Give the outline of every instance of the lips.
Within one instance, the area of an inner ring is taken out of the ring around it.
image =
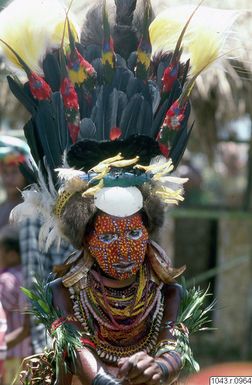
[[[129,272],[134,268],[136,264],[133,262],[121,262],[119,263],[115,263],[113,264],[113,268],[117,270],[117,272],[122,273]]]

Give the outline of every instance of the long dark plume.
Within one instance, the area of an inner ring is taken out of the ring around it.
[[[127,60],[130,53],[136,50],[141,33],[143,30],[145,0],[136,1],[138,0],[111,0],[106,2],[111,28],[112,37],[114,38],[115,51]],[[81,43],[85,46],[92,44],[101,46],[102,42],[102,8],[103,2],[99,1],[93,6],[89,10],[86,15],[81,35]],[[154,17],[154,13],[152,10],[152,20]]]

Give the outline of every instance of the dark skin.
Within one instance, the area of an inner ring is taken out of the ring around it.
[[[70,369],[78,376],[81,384],[86,385],[91,385],[93,380],[101,367],[104,371],[120,379],[123,385],[133,384],[134,385],[140,384],[151,385],[158,385],[162,379],[162,372],[155,359],[143,351],[126,358],[120,359],[115,366],[104,364],[90,349],[84,348],[77,351],[77,359],[74,366]],[[177,314],[180,298],[180,293],[179,288],[175,285],[165,285],[163,289],[165,295],[165,299],[163,320],[158,339],[160,341],[164,339],[173,338],[168,329],[164,327],[167,320],[175,322]],[[72,302],[70,298],[68,290],[63,285],[60,278],[51,283],[55,307],[64,315],[73,315],[73,311]],[[59,377],[56,381],[54,385],[70,385],[73,374],[66,374],[63,368],[61,368]],[[82,331],[82,327],[80,323],[76,321],[75,326],[77,330]],[[173,379],[165,384],[170,384],[175,380]]]

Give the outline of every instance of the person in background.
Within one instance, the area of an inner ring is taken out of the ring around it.
[[[7,352],[7,348],[5,338],[5,336],[7,328],[5,312],[4,312],[1,301],[0,302],[0,383],[1,385],[4,383],[3,382],[4,362],[6,358]]]
[[[20,246],[23,269],[23,286],[30,289],[33,285],[34,277],[48,277],[53,270],[54,266],[62,264],[64,261],[74,250],[73,246],[66,242],[62,241],[60,247],[53,245],[50,247],[47,253],[41,251],[39,247],[39,233],[42,223],[41,218],[26,218],[20,227]],[[32,346],[33,354],[41,353],[48,343],[44,326],[43,324],[38,324],[35,319],[31,317],[31,325]]]
[[[47,253],[41,252],[38,244],[39,232],[43,223],[39,217],[29,218],[23,220],[19,227],[19,234],[20,250],[23,272],[23,286],[31,289],[34,277],[47,277],[53,269],[54,266],[62,263],[74,249],[64,241],[59,249],[55,246],[50,247]],[[23,140],[9,136],[0,135],[0,174],[6,195],[6,200],[0,206],[0,228],[8,223],[11,210],[18,204],[22,202],[22,197],[20,192],[24,187],[28,185],[28,182],[21,173],[19,165],[23,163],[28,163],[31,159],[30,151],[28,146]],[[32,338],[32,353],[39,353],[43,350],[47,343],[45,330],[43,325],[36,322],[31,317],[30,324],[30,331]],[[0,352],[1,350],[1,341],[0,343]]]
[[[0,228],[9,223],[9,216],[12,209],[23,200],[19,190],[23,190],[28,183],[25,178],[21,173],[19,169],[19,164],[25,162],[29,154],[29,149],[24,141],[10,136],[6,136],[0,135],[0,174],[4,191],[6,196],[5,200],[0,204]]]
[[[10,385],[17,374],[23,358],[32,353],[31,343],[31,339],[29,335],[29,324],[28,317],[24,315],[26,304],[25,297],[20,289],[23,283],[21,260],[19,242],[19,230],[12,226],[4,226],[0,232],[0,299],[6,316],[7,324],[7,330],[5,338],[7,346],[7,356],[4,367],[3,385]]]
[[[19,170],[19,164],[26,161],[30,153],[28,146],[25,142],[12,136],[0,135],[0,175],[4,199],[0,205],[0,230],[9,223],[9,216],[12,209],[23,200],[22,199],[20,192],[28,183]],[[0,384],[2,385],[4,368],[4,362],[7,354],[6,337],[7,326],[6,315],[0,300]]]

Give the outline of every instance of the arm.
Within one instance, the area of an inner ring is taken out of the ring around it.
[[[77,375],[82,385],[117,385],[117,381],[110,376],[105,374],[105,366],[99,359],[92,350],[85,346],[84,347],[76,350],[76,358],[74,362],[68,362],[70,372],[66,372],[63,365],[59,368],[59,372],[58,377],[54,385],[69,385],[72,374]],[[61,279],[58,279],[49,284],[52,290],[54,306],[63,316],[74,316],[73,311],[72,302],[69,296],[68,290],[62,285]],[[77,321],[71,322],[76,330],[82,332],[82,325]]]
[[[158,363],[162,365],[163,371],[167,371],[164,366],[165,365],[168,371],[167,378],[167,384],[172,384],[177,378],[182,367],[182,362],[179,354],[176,350],[176,338],[173,334],[172,331],[175,320],[176,321],[179,309],[182,294],[181,291],[181,286],[177,284],[170,284],[164,286],[165,305],[164,310],[163,318],[159,335],[156,349],[155,358]]]

